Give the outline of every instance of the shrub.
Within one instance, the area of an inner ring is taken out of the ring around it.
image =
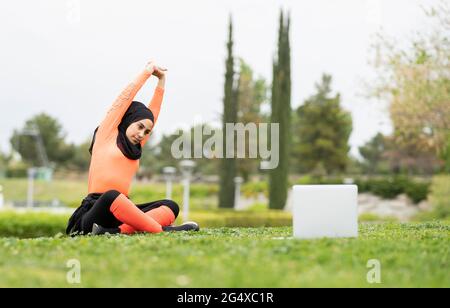
[[[30,213],[0,212],[0,237],[16,237],[23,238],[46,237],[54,236],[60,233],[64,235],[69,215],[38,213]],[[292,226],[292,215],[286,212],[274,210],[270,210],[262,212],[246,211],[222,210],[191,212],[189,219],[196,221],[203,227],[265,227]],[[182,219],[181,212],[176,223],[181,223]]]
[[[246,209],[246,211],[253,212],[266,212],[268,209],[268,204],[266,203],[256,203],[254,204],[253,204]]]
[[[11,178],[26,178],[28,173],[27,174],[28,167],[24,164],[15,164],[17,165],[9,166],[7,167],[5,173],[6,177]]]
[[[430,198],[430,202],[433,208],[433,213],[436,219],[446,219],[450,218],[450,175],[442,175],[440,176],[435,176],[432,181]]]
[[[358,221],[361,222],[395,222],[399,221],[394,217],[386,216],[381,217],[375,214],[369,213],[365,213],[360,215],[359,214]]]
[[[369,181],[365,180],[358,179],[356,180],[355,181],[355,185],[359,186],[358,187],[358,192],[361,193],[370,192],[370,185]]]
[[[5,237],[18,237],[23,238],[44,237],[53,236],[59,233],[64,233],[68,219],[68,215],[60,215],[40,213],[26,213],[2,212],[0,215],[0,236]]]
[[[310,175],[306,175],[297,180],[295,184],[300,185],[307,185],[313,183],[313,179]]]
[[[430,183],[420,183],[410,182],[406,188],[405,186],[405,192],[413,202],[417,204],[424,200],[426,200],[430,190]]]
[[[205,198],[213,196],[217,196],[217,195],[219,191],[219,187],[218,185],[210,184],[192,184],[190,188],[190,194],[192,198]]]
[[[392,199],[404,192],[404,180],[398,180],[391,178],[387,179],[373,180],[369,180],[369,191],[383,198],[388,199]]]
[[[270,210],[262,212],[246,211],[220,210],[209,212],[200,212],[192,213],[190,219],[197,221],[201,226],[208,227],[269,227],[292,226],[292,214],[290,213],[278,210]]]
[[[320,185],[339,184],[343,184],[343,179],[338,177],[326,177],[314,176],[306,175],[297,180],[294,184],[301,185]]]
[[[354,182],[358,186],[358,190],[360,193],[365,192],[369,192],[386,199],[392,199],[403,193],[407,194],[414,203],[418,203],[426,199],[429,192],[430,182],[421,182],[412,180],[405,177],[389,177],[387,178],[381,178],[362,180],[364,179],[358,179]]]
[[[265,196],[268,197],[268,183],[266,182],[248,182],[243,185],[241,189],[241,193],[246,197],[257,197],[259,193],[264,193]]]

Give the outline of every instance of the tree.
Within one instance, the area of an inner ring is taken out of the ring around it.
[[[235,85],[234,59],[233,56],[233,37],[232,39],[233,30],[232,21],[230,16],[229,27],[229,34],[227,46],[227,51],[226,68],[224,90],[224,109],[222,123],[223,121],[223,132],[226,132],[226,123],[237,123],[237,113],[238,109],[237,102],[237,96],[238,90]],[[236,158],[226,158],[226,156],[221,160],[220,173],[220,181],[219,204],[219,208],[234,208],[235,188],[234,179],[236,175]],[[226,153],[226,138],[223,138],[223,148]]]
[[[262,122],[261,105],[265,102],[266,98],[267,88],[264,79],[260,78],[255,80],[253,76],[253,72],[249,65],[242,59],[241,59],[238,83],[239,92],[237,96],[239,109],[238,114],[238,122],[244,124],[253,123],[257,125]],[[237,160],[239,174],[243,177],[244,181],[248,181],[251,174],[258,171],[259,164],[259,160],[254,158],[249,158],[249,152],[248,148],[251,143],[257,144],[258,139],[250,141],[251,135],[246,140],[246,158]]]
[[[6,174],[6,170],[9,162],[11,159],[11,155],[7,155],[3,153],[0,150],[0,177],[4,176]]]
[[[370,174],[375,174],[380,170],[380,166],[383,161],[386,161],[384,155],[386,152],[386,141],[384,135],[379,133],[375,136],[368,142],[364,146],[359,147],[359,151],[361,155],[364,159],[363,165],[364,171]]]
[[[174,133],[172,134],[164,134],[161,139],[158,143],[154,142],[154,138],[150,138],[146,145],[140,160],[140,169],[138,175],[143,176],[150,178],[155,174],[161,173],[163,168],[168,166],[177,167],[180,160],[173,157],[171,150],[173,142],[179,137],[179,134]],[[182,130],[176,130],[179,132],[186,133]]]
[[[398,48],[393,39],[380,35],[377,44],[378,60],[375,64],[378,74],[377,82],[372,82],[372,94],[387,101],[394,128],[394,142],[399,146],[410,149],[417,148],[427,151],[424,147],[443,159],[449,159],[448,151],[450,136],[450,42],[448,34],[450,30],[450,5],[443,0],[440,5],[426,12],[435,26],[430,34],[429,31],[416,34],[407,48]]]
[[[151,177],[156,173],[160,173],[164,167],[169,166],[177,167],[183,158],[175,158],[172,152],[172,147],[181,136],[190,136],[190,159],[193,159],[196,163],[195,172],[208,175],[217,174],[219,160],[206,158],[203,152],[205,144],[210,137],[203,134],[205,127],[210,127],[206,124],[202,124],[191,127],[188,131],[180,129],[176,130],[176,133],[165,135],[162,136],[161,140],[157,143],[152,142],[152,137],[146,145],[140,161],[140,165],[139,176]],[[202,132],[202,143],[194,142],[195,129]],[[195,151],[202,154],[202,158],[195,158]]]
[[[293,153],[298,168],[300,172],[318,172],[327,174],[345,171],[348,161],[348,153],[350,149],[348,142],[352,129],[352,121],[350,113],[342,109],[340,103],[340,94],[330,97],[332,76],[324,74],[321,83],[316,84],[317,93],[305,101],[297,110],[297,117],[295,133],[299,141],[295,146]]]
[[[385,152],[383,155],[389,166],[390,172],[398,174],[400,173],[415,174],[426,174],[430,175],[438,171],[441,166],[441,162],[430,147],[424,146],[419,143],[409,142],[411,143],[399,143],[395,136],[390,136],[385,138]]]
[[[169,135],[163,135],[161,140],[156,144],[151,136],[144,148],[140,162],[139,176],[144,176],[150,178],[157,173],[161,173],[163,167],[170,166],[177,167],[177,161],[171,154],[171,146],[173,142],[177,137],[174,133]]]
[[[431,174],[440,169],[440,162],[436,157],[429,147],[423,147],[414,143],[405,144],[396,142],[395,137],[391,136],[385,136],[379,133],[363,146],[359,148],[360,153],[364,160],[361,164],[363,171],[370,174],[381,173],[393,173],[398,174],[402,173],[415,174]]]
[[[289,155],[291,140],[291,89],[290,46],[289,36],[290,20],[289,16],[285,19],[281,10],[279,22],[278,47],[277,56],[273,64],[273,73],[271,107],[272,107],[271,120],[272,124],[279,123],[279,140],[271,140],[272,147],[275,141],[279,143],[279,163],[278,167],[270,171],[269,178],[269,207],[275,209],[283,209],[286,203],[288,187]]]
[[[91,158],[91,154],[89,152],[90,145],[91,143],[91,139],[86,140],[86,141],[79,145],[73,145],[73,155],[71,159],[68,163],[69,166],[79,171],[88,171],[90,162]]]
[[[447,138],[446,147],[445,147],[441,156],[444,162],[444,166],[443,171],[447,173],[450,173],[450,134]]]
[[[58,165],[64,165],[71,160],[74,154],[74,148],[71,144],[66,144],[65,139],[66,135],[63,131],[62,127],[58,120],[44,113],[41,113],[26,121],[23,129],[14,131],[10,141],[13,149],[19,153],[24,161],[35,166],[43,166],[45,163],[41,152],[38,147],[38,138],[41,138],[43,147],[48,160]],[[40,137],[36,137],[35,133],[38,133]],[[28,134],[22,134],[25,130]]]

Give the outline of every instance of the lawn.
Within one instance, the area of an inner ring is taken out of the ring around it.
[[[60,179],[48,182],[41,180],[34,181],[34,199],[37,201],[50,201],[56,198],[67,206],[76,208],[80,205],[81,201],[87,194],[87,181],[67,180]],[[217,208],[217,199],[218,185],[202,183],[200,184],[195,183],[191,185],[191,209],[208,210]],[[130,198],[136,203],[143,203],[161,199],[165,199],[166,191],[166,187],[164,183],[143,183],[137,182],[132,185],[130,193]],[[4,198],[8,201],[12,200],[16,201],[20,200],[25,201],[27,198],[27,192],[28,184],[27,179],[0,179],[0,185],[3,186]],[[172,199],[180,204],[182,200],[183,188],[181,184],[173,184],[173,194]]]
[[[291,239],[292,227],[264,228],[216,228],[204,229],[196,233],[165,233],[152,235],[84,237],[72,238],[61,236],[30,239],[0,238],[0,287],[450,287],[449,249],[450,245],[450,222],[435,222],[416,224],[361,224],[359,239],[327,239],[308,241]],[[69,284],[66,279],[68,270],[67,261],[76,258],[81,264],[81,284]],[[367,268],[367,261],[375,258],[381,262],[381,284],[368,284],[366,277],[371,268]]]

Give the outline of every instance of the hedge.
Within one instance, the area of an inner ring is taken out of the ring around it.
[[[41,237],[54,236],[59,233],[64,233],[66,225],[68,220],[68,216],[64,215],[41,213],[28,213],[2,212],[0,214],[0,236],[5,237],[13,237],[28,238]]]
[[[0,212],[0,237],[10,237],[29,238],[54,236],[59,233],[64,234],[69,215],[38,213],[27,213],[5,212]],[[218,210],[207,212],[194,212],[190,215],[189,220],[193,220],[199,223],[201,227],[267,227],[288,226],[292,226],[292,216],[289,212],[277,211],[255,212],[220,211]],[[182,212],[175,223],[177,224],[181,223]]]
[[[429,193],[430,185],[430,181],[417,181],[404,177],[386,177],[388,178],[370,179],[365,180],[363,179],[358,179],[354,182],[358,187],[358,192],[369,192],[386,199],[392,199],[401,194],[406,194],[415,204],[427,199]]]
[[[402,194],[406,194],[415,204],[427,199],[430,189],[430,181],[420,181],[402,176],[396,176],[392,177],[370,178],[368,179],[358,178],[353,181],[358,187],[358,193],[368,192],[385,199],[393,199]],[[306,176],[296,181],[294,184],[343,184],[344,180],[341,178],[325,178]]]

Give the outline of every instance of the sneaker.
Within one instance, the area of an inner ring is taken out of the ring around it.
[[[112,234],[116,234],[120,233],[120,229],[118,228],[106,228],[94,223],[93,225],[91,234],[94,235]]]
[[[164,232],[177,231],[199,231],[199,225],[195,222],[186,222],[178,226],[168,226],[162,227]]]

